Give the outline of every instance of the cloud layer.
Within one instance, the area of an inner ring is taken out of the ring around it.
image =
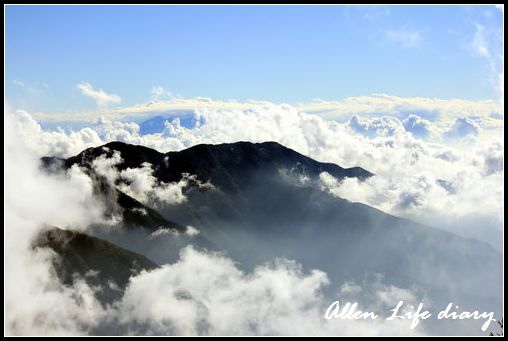
[[[365,96],[348,97],[338,101],[329,101],[317,99],[309,103],[298,103],[293,106],[297,111],[318,115],[325,118],[346,120],[355,115],[370,116],[388,115],[403,118],[412,113],[428,119],[437,120],[447,119],[449,121],[461,116],[488,117],[493,114],[504,115],[503,107],[497,102],[491,100],[477,101],[458,99],[447,99],[416,97],[401,97],[382,93]],[[149,102],[121,108],[109,109],[103,108],[99,111],[89,112],[57,113],[34,113],[34,118],[39,121],[81,121],[92,122],[101,117],[114,121],[122,120],[124,121],[134,117],[149,117],[155,114],[188,111],[221,110],[227,111],[236,110],[245,110],[259,106],[274,104],[269,102],[251,100],[242,102],[233,100],[227,101],[214,100],[210,98],[196,97],[198,98],[174,98],[167,100],[156,98]],[[156,88],[155,93],[159,94],[165,90]]]

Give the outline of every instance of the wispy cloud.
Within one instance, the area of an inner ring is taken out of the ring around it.
[[[399,30],[390,30],[385,30],[385,35],[386,39],[399,45],[405,48],[414,48],[419,47],[422,39],[420,32],[403,29]]]
[[[496,90],[499,96],[500,103],[503,103],[504,93],[504,73],[502,61],[503,61],[502,40],[502,31],[501,31],[487,21],[482,22],[484,23],[474,22],[474,34],[470,42],[470,51],[476,56],[482,58],[486,61],[491,84]],[[501,12],[504,8],[500,8]]]
[[[476,29],[472,44],[473,50],[476,53],[481,56],[488,58],[490,57],[490,53],[486,39],[485,27],[482,25],[477,23],[475,26]]]
[[[327,118],[346,120],[357,114],[368,115],[382,115],[404,116],[404,113],[426,113],[433,117],[448,118],[452,120],[465,114],[489,118],[492,114],[503,115],[503,107],[496,102],[490,100],[476,101],[457,99],[445,99],[418,97],[401,97],[385,94],[375,94],[367,96],[350,97],[336,101],[329,101],[317,100],[305,103],[299,103],[294,106],[298,111],[317,115]],[[153,116],[154,113],[162,113],[188,111],[204,112],[212,110],[246,110],[260,106],[270,106],[275,103],[264,101],[223,101],[206,98],[180,98],[176,97],[170,100],[147,102],[125,107],[96,110],[88,112],[56,113],[48,113],[38,112],[33,114],[36,119],[42,121],[79,121],[92,122],[102,117],[112,120],[123,120],[126,116],[139,118]]]
[[[13,84],[21,87],[25,87],[26,85],[23,81],[17,80],[13,80],[12,82]]]
[[[362,6],[364,7],[360,7],[363,11],[363,18],[366,20],[375,20],[379,18],[388,16],[390,15],[390,11],[389,7],[385,6]]]
[[[102,106],[107,106],[107,105],[121,102],[121,97],[115,94],[107,94],[103,89],[95,90],[91,84],[87,82],[85,82],[77,85],[78,90],[84,95],[93,99],[96,101],[97,105]]]
[[[161,86],[153,86],[151,90],[151,95],[152,99],[156,100],[165,99],[171,99],[173,96],[172,92],[168,91],[168,90]]]
[[[344,13],[351,19],[362,19],[371,22],[375,22],[386,17],[390,16],[391,12],[389,6],[357,6],[351,5],[353,6],[344,6]]]
[[[12,79],[12,84],[26,91],[33,93],[39,93],[48,88],[48,84],[41,82],[34,82],[28,83],[24,81],[17,79]]]

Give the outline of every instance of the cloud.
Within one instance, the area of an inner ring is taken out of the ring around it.
[[[78,90],[85,96],[91,98],[96,101],[97,105],[102,106],[106,106],[111,104],[120,103],[122,99],[118,95],[114,94],[109,94],[101,89],[95,90],[91,84],[87,82],[84,82],[77,85]]]
[[[504,103],[504,71],[500,71],[498,74],[497,79],[498,82],[497,87],[497,91],[498,89],[500,103]]]
[[[216,188],[209,182],[204,183],[198,180],[196,176],[185,173],[182,174],[182,178],[177,182],[167,183],[160,181],[153,175],[154,170],[151,164],[147,162],[142,163],[141,167],[135,168],[129,168],[119,171],[116,167],[124,162],[119,151],[114,151],[111,156],[109,148],[103,147],[105,154],[103,154],[93,160],[91,166],[96,174],[105,178],[111,186],[115,187],[130,196],[145,204],[152,206],[160,206],[164,204],[174,205],[186,202],[187,198],[184,194],[184,190],[187,186],[192,185],[201,188],[206,188],[213,191]],[[190,235],[198,231],[191,227],[188,231]]]
[[[357,115],[356,115],[351,118],[349,122],[349,126],[355,131],[367,137],[386,136],[392,136],[405,130],[401,123],[398,119],[392,117],[370,118],[363,118]]]
[[[419,97],[401,97],[384,94],[375,94],[368,96],[349,97],[340,101],[315,101],[311,103],[298,105],[297,107],[299,111],[316,114],[329,119],[348,119],[355,115],[363,115],[376,116],[387,115],[394,116],[398,118],[407,118],[409,115],[414,114],[431,121],[456,119],[456,117],[468,115],[480,117],[487,117],[493,113],[503,113],[503,107],[494,101],[474,101],[459,99],[443,99]]]
[[[485,12],[483,16],[476,18],[472,24],[474,27],[474,33],[470,39],[469,50],[473,55],[483,59],[486,63],[486,71],[487,77],[492,87],[497,91],[499,102],[502,106],[504,95],[504,85],[503,48],[503,37],[502,24],[497,24],[502,22],[502,19],[504,7],[497,7],[501,13]]]
[[[152,99],[156,100],[167,99],[169,98],[170,100],[173,96],[173,94],[169,91],[164,88],[165,87],[159,86],[153,86],[151,90],[151,93]]]
[[[428,299],[423,291],[419,288],[415,287],[403,289],[393,285],[386,285],[383,275],[375,273],[366,275],[363,279],[356,281],[345,281],[339,288],[338,295],[342,300],[351,301],[361,298],[360,302],[364,307],[370,311],[388,312],[393,308],[395,304],[401,300],[405,302],[406,311],[411,310],[407,307],[415,306],[422,301],[428,307],[432,306],[433,302]]]
[[[404,48],[412,48],[419,47],[421,42],[421,36],[420,32],[407,30],[386,30],[385,35],[386,39],[397,44],[398,44]]]
[[[434,128],[432,122],[424,119],[417,115],[409,115],[406,119],[402,121],[404,127],[406,131],[410,132],[414,136],[420,138],[426,138],[433,134],[435,129]]]
[[[153,169],[151,164],[144,162],[140,168],[128,168],[120,172],[119,177],[122,181],[125,181],[118,186],[120,190],[146,204],[151,203],[179,204],[185,202],[187,199],[183,193],[183,189],[189,184],[189,176],[184,176],[180,181],[173,183],[169,183],[159,182],[153,175]]]
[[[186,228],[186,229],[185,233],[190,236],[195,236],[199,234],[201,232],[198,229],[190,225],[189,224]]]
[[[362,13],[363,13],[362,18],[369,21],[375,21],[380,18],[390,16],[391,12],[389,6],[351,6],[354,8]]]
[[[105,153],[96,158],[92,162],[92,168],[96,174],[103,177],[107,180],[109,184],[114,185],[118,177],[118,173],[115,167],[123,162],[120,152],[114,151],[112,156],[108,157]],[[109,152],[109,149],[107,147],[103,147],[104,152]]]
[[[478,124],[472,120],[464,117],[456,119],[454,123],[449,130],[444,133],[445,137],[452,139],[460,139],[471,135],[475,136],[479,134],[480,128]]]
[[[318,115],[326,119],[345,121],[356,115],[384,116],[393,116],[406,119],[409,115],[414,114],[431,121],[447,119],[452,120],[458,117],[468,115],[480,117],[488,117],[493,114],[504,115],[503,107],[500,103],[491,100],[475,101],[459,99],[445,99],[418,97],[402,97],[385,94],[374,94],[367,96],[349,97],[336,101],[315,100],[309,103],[299,103],[293,106],[298,112]],[[219,110],[226,111],[247,110],[265,106],[272,106],[277,104],[264,101],[221,101],[202,98],[174,98],[170,100],[158,100],[122,108],[109,109],[105,108],[99,111],[66,113],[32,113],[37,121],[66,122],[80,121],[85,122],[94,122],[101,117],[109,121],[126,121],[151,117],[157,113],[199,112]]]
[[[485,28],[483,25],[476,23],[475,26],[475,32],[472,44],[473,51],[479,55],[483,57],[488,58],[491,56],[488,45],[487,44],[485,33]]]
[[[38,233],[47,225],[56,225],[64,228],[83,229],[89,224],[103,221],[103,209],[93,196],[93,187],[90,179],[77,168],[71,168],[69,172],[56,176],[50,176],[40,171],[38,158],[24,142],[23,136],[19,134],[19,123],[10,111],[6,110],[4,115],[5,153],[5,186],[4,195],[5,281],[5,331],[7,335],[81,334],[102,315],[103,311],[100,305],[93,297],[93,290],[82,281],[77,281],[73,288],[64,287],[56,277],[51,264],[56,256],[48,250],[32,249],[31,244]]]
[[[148,238],[151,239],[157,238],[163,236],[177,236],[180,234],[179,231],[173,228],[169,228],[162,226],[150,234]]]
[[[13,84],[21,87],[25,87],[26,85],[23,81],[17,80],[13,80],[12,82]]]
[[[167,236],[171,237],[175,236],[179,236],[182,234],[177,230],[173,228],[161,227],[160,228],[150,234],[149,238],[151,238],[151,239],[163,236]],[[200,231],[196,228],[190,225],[188,225],[185,230],[184,235],[191,237],[192,237],[196,236],[200,234]]]
[[[41,94],[42,92],[48,88],[48,84],[41,82],[36,82],[28,83],[17,79],[13,79],[11,83],[23,90],[33,95]]]
[[[502,155],[494,151],[495,145],[491,145],[489,152],[476,151],[476,156],[464,162],[462,154],[459,159],[440,160],[421,155],[421,162],[428,163],[429,169],[425,170],[401,172],[401,170],[388,172],[379,172],[376,176],[361,182],[354,178],[348,178],[340,182],[326,173],[320,175],[322,188],[339,197],[348,199],[354,202],[361,202],[395,215],[411,219],[418,222],[489,242],[499,250],[501,246],[499,242],[503,222],[502,211],[502,188],[498,187],[503,180]],[[443,172],[431,171],[430,167],[440,167]],[[401,154],[397,160],[402,161]],[[480,162],[479,155],[483,155]],[[448,176],[443,175],[449,172]]]
[[[31,150],[39,156],[55,155],[56,156],[68,156],[79,152],[91,146],[98,145],[103,141],[96,130],[89,127],[83,128],[76,132],[74,131],[66,132],[62,129],[58,129],[54,131],[45,131],[41,128],[40,124],[33,119],[31,114],[22,110],[18,110],[15,114],[11,114],[14,125],[23,139],[24,143],[28,144]]]
[[[166,335],[356,335],[360,334],[375,335],[404,335],[421,333],[422,329],[410,330],[406,322],[389,323],[382,319],[371,321],[356,321],[326,320],[323,316],[328,303],[322,295],[320,290],[329,283],[326,274],[318,270],[313,270],[306,274],[296,262],[280,259],[257,267],[250,273],[246,273],[239,269],[233,261],[221,254],[198,251],[191,247],[186,247],[181,252],[179,261],[150,272],[145,272],[132,278],[122,300],[114,305],[116,315],[110,316],[111,321],[125,327],[133,334]],[[392,290],[394,299],[400,294]]]

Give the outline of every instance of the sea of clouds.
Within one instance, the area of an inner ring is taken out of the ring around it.
[[[200,143],[253,142],[275,141],[319,161],[336,163],[344,167],[361,166],[376,175],[365,182],[349,179],[339,182],[323,172],[320,177],[321,188],[337,196],[371,205],[389,213],[486,241],[500,250],[503,220],[503,196],[504,134],[502,109],[491,103],[414,99],[410,100],[379,95],[337,102],[318,101],[312,105],[295,106],[262,102],[228,103],[200,100],[194,114],[197,118],[195,127],[184,127],[177,118],[167,122],[161,133],[141,135],[135,115],[145,118],[166,112],[163,103],[127,110],[125,117],[118,113],[94,118],[89,126],[75,130],[63,129],[44,130],[39,115],[20,110],[5,109],[5,204],[5,305],[7,334],[78,334],[101,333],[144,334],[296,334],[300,335],[335,334],[407,335],[425,333],[423,327],[410,331],[407,321],[347,321],[322,319],[327,305],[320,290],[329,282],[326,274],[318,270],[304,270],[296,263],[286,260],[275,260],[270,264],[260,264],[251,274],[242,271],[225,255],[187,248],[183,249],[179,261],[133,277],[122,299],[110,306],[103,306],[93,297],[94,289],[79,280],[71,287],[60,284],[51,265],[55,254],[45,249],[32,249],[31,242],[44,225],[85,230],[89,225],[104,221],[103,207],[93,198],[93,182],[78,168],[71,168],[65,175],[51,176],[38,171],[38,157],[51,155],[67,157],[111,141],[120,141],[147,146],[163,152],[183,149]],[[129,180],[131,187],[123,189],[142,200],[155,197],[169,202],[183,200],[181,189],[184,184],[156,184],[149,164],[141,168],[111,175]],[[395,302],[398,296],[416,302],[417,294],[395,287],[386,287],[379,283],[369,289],[384,307]],[[343,294],[361,291],[365,283],[344,283],[340,289]],[[114,157],[94,165],[107,174],[109,168],[105,165]]]
[[[201,99],[192,101],[182,99],[128,108],[114,112],[104,112],[102,117],[87,116],[91,121],[88,127],[75,130],[61,129],[44,130],[33,117],[48,117],[21,111],[16,112],[18,126],[37,155],[72,156],[89,147],[93,147],[112,141],[119,141],[147,146],[162,152],[181,150],[200,143],[255,142],[276,141],[303,154],[322,162],[332,162],[344,167],[360,166],[377,175],[363,183],[351,178],[339,183],[322,173],[322,188],[341,197],[373,206],[389,213],[488,242],[499,250],[503,219],[503,199],[504,131],[502,107],[491,101],[481,102],[416,98],[403,98],[385,95],[374,95],[347,99],[340,102],[317,101],[306,105],[292,105],[263,102],[224,102]],[[171,120],[166,122],[159,133],[140,135],[139,119],[173,113]],[[178,108],[187,115],[192,104],[196,107],[192,112],[196,119],[193,127],[183,126],[178,118]],[[149,169],[145,168],[145,179],[149,174]]]

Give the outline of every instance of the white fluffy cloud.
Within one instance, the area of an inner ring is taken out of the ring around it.
[[[433,124],[429,121],[422,118],[417,115],[410,115],[402,121],[404,126],[405,130],[409,132],[414,136],[418,138],[427,138],[434,134],[435,134]]]
[[[355,131],[363,135],[368,137],[387,136],[392,136],[395,134],[403,132],[404,128],[401,121],[396,118],[392,117],[386,117],[363,118],[355,114],[349,121],[349,126]]]
[[[378,320],[358,321],[326,320],[323,316],[329,302],[325,301],[321,293],[322,287],[328,284],[327,275],[315,269],[306,275],[298,264],[285,260],[278,260],[273,263],[259,266],[251,273],[242,272],[232,260],[220,254],[203,253],[188,247],[182,250],[180,261],[150,272],[145,272],[131,279],[130,283],[122,300],[115,305],[115,314],[109,317],[121,325],[128,326],[130,332],[135,334],[190,335],[401,335],[418,334],[424,331],[420,328],[411,331],[407,322]],[[408,293],[401,294],[394,289],[390,289],[391,296],[385,299],[404,299]],[[379,291],[379,295],[387,295],[384,289]]]
[[[13,129],[16,129],[20,135],[20,139],[35,153],[39,156],[45,156],[49,155],[60,156],[66,156],[73,155],[91,146],[96,146],[102,144],[102,140],[96,130],[89,128],[84,128],[76,132],[72,131],[68,133],[61,129],[54,131],[44,131],[41,127],[39,123],[34,120],[30,114],[23,110],[19,110],[10,115],[13,122]]]
[[[187,199],[183,192],[185,187],[191,184],[201,188],[215,189],[211,183],[204,183],[198,180],[196,176],[184,173],[178,182],[168,183],[158,181],[153,174],[153,168],[150,163],[145,162],[138,168],[127,168],[119,172],[116,167],[123,162],[120,152],[114,151],[111,157],[105,153],[94,159],[91,166],[95,173],[107,179],[108,183],[130,196],[145,204],[157,206],[161,204],[180,204],[186,201]],[[109,151],[108,147],[103,147],[105,152]]]
[[[159,182],[153,175],[152,165],[146,162],[139,168],[128,168],[120,172],[119,177],[123,182],[119,185],[119,189],[143,203],[158,202],[169,204],[177,204],[185,202],[187,199],[183,193],[183,189],[188,185],[188,177],[183,177],[179,182],[169,183]]]
[[[186,232],[185,230],[186,235],[191,236],[195,236],[199,234],[201,232],[198,229],[190,225],[189,224],[186,228]]]
[[[95,90],[91,84],[87,82],[84,82],[77,85],[78,90],[85,96],[91,98],[100,106],[106,106],[110,104],[120,103],[121,99],[119,95],[113,94],[107,94],[103,89]]]
[[[32,241],[45,225],[55,225],[64,228],[82,229],[91,223],[101,222],[103,218],[102,206],[93,197],[92,180],[77,168],[73,168],[66,174],[55,177],[42,173],[38,167],[38,158],[31,150],[30,145],[25,145],[17,127],[17,122],[8,110],[4,115],[5,153],[5,185],[4,196],[5,280],[5,334],[81,334],[84,327],[94,324],[96,319],[101,317],[102,307],[92,298],[93,290],[79,280],[73,288],[68,288],[60,284],[53,272],[51,264],[55,255],[47,250],[33,250],[31,246]]]
[[[448,167],[449,177],[440,178],[435,172],[425,171],[392,174],[386,173],[377,175],[362,182],[354,178],[347,178],[340,183],[326,173],[321,173],[321,181],[323,188],[338,196],[356,202],[361,202],[395,215],[407,218],[426,224],[489,242],[497,248],[501,249],[500,238],[502,231],[503,217],[502,213],[503,201],[503,174],[500,158],[486,157],[481,160],[469,159],[469,168],[459,168],[466,162],[451,162],[452,166],[446,165],[447,161],[432,160],[435,167]]]
[[[444,135],[448,138],[453,139],[460,139],[471,135],[475,136],[479,134],[480,130],[480,126],[474,121],[465,117],[461,117],[456,119],[454,123],[450,128]]]
[[[123,162],[120,152],[114,150],[112,157],[109,157],[105,154],[103,154],[93,160],[92,165],[92,169],[99,175],[105,178],[108,182],[110,184],[114,185],[118,177],[118,173],[114,166],[118,165]],[[102,147],[105,152],[110,150],[106,147]]]

